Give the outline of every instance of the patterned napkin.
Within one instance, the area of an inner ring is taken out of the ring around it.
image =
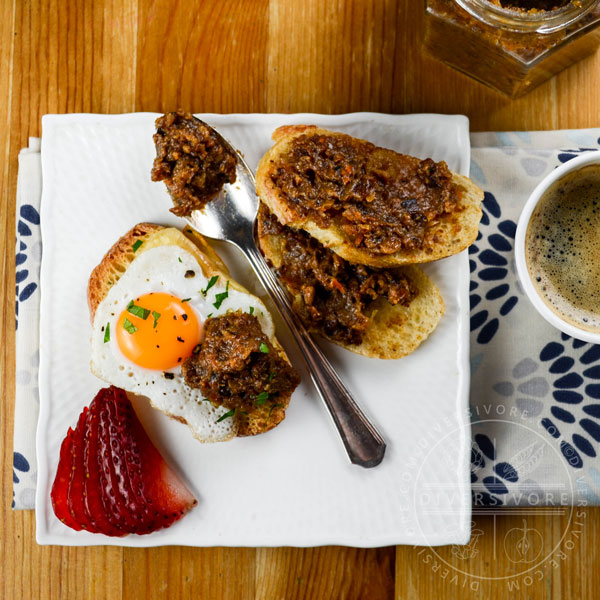
[[[39,309],[40,303],[39,284],[42,247],[41,240],[39,211],[42,187],[40,138],[29,138],[29,147],[20,151],[17,188],[16,227],[17,234],[16,247],[16,373],[13,478],[13,508],[23,509],[34,508],[37,471],[36,464],[35,440],[39,406],[38,381],[39,347]]]
[[[518,283],[513,248],[516,226],[523,205],[538,182],[553,169],[583,152],[600,149],[600,129],[545,132],[484,133],[471,135],[472,151],[471,176],[485,192],[483,216],[477,241],[470,249],[471,362],[472,480],[474,506],[525,505],[563,506],[586,503],[600,505],[600,347],[571,338],[550,326],[535,310]]]
[[[474,506],[526,505],[562,506],[585,503],[600,504],[600,347],[570,338],[547,324],[530,304],[519,285],[514,262],[513,248],[516,223],[524,202],[537,183],[554,168],[583,152],[600,148],[600,129],[543,132],[472,133],[471,177],[485,190],[484,213],[477,242],[469,249],[471,274],[471,361],[472,481]],[[37,375],[39,336],[39,275],[41,252],[39,213],[41,194],[40,140],[32,138],[19,156],[17,199],[16,297],[17,303],[15,432],[14,436],[13,509],[33,509],[36,477],[35,434],[39,406]]]

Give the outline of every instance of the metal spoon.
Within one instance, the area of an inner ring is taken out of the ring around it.
[[[275,277],[257,247],[255,239],[255,223],[259,202],[255,189],[254,175],[240,154],[226,139],[207,124],[203,123],[217,135],[225,146],[237,157],[236,171],[237,179],[233,184],[225,184],[223,193],[207,204],[203,211],[195,210],[187,220],[190,226],[206,237],[230,242],[239,248],[245,255],[258,278],[271,297],[297,342],[314,384],[331,415],[340,435],[351,462],[366,468],[374,467],[382,461],[386,447],[383,438],[362,412],[321,350],[314,341],[292,308],[287,293]]]

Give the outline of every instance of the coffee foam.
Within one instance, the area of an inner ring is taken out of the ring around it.
[[[525,242],[525,255],[528,269],[537,292],[544,301],[560,318],[581,329],[600,333],[600,165],[589,165],[562,177],[547,190],[537,204],[528,226]]]

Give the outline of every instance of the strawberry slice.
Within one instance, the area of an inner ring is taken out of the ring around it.
[[[101,467],[105,475],[103,490],[104,496],[110,507],[107,514],[114,519],[126,533],[136,533],[138,529],[138,517],[135,511],[137,507],[129,501],[122,491],[124,486],[123,479],[127,474],[121,474],[120,464],[121,460],[121,450],[117,446],[115,435],[116,425],[110,407],[113,396],[112,387],[107,389],[101,398],[96,397],[96,401],[100,401],[98,409],[99,419],[99,439]]]
[[[125,449],[124,459],[131,488],[139,504],[145,505],[144,518],[144,525],[148,531],[168,526],[183,516],[197,501],[164,460],[143,429],[125,392],[114,387],[115,420],[118,434],[121,439],[121,447]]]
[[[81,526],[73,518],[69,512],[67,501],[71,471],[72,459],[73,431],[70,427],[66,436],[61,445],[59,461],[57,472],[51,491],[51,499],[54,511],[58,519],[68,526],[76,530],[81,530]]]
[[[86,441],[86,418],[88,409],[86,406],[79,417],[77,425],[74,431],[71,452],[72,460],[70,478],[67,494],[67,505],[69,512],[75,521],[84,529],[92,532],[96,532],[94,526],[88,518],[85,511],[84,504],[84,482],[85,478],[84,459],[84,448]]]
[[[167,526],[180,518],[198,502],[167,464],[150,440],[138,419],[124,391],[112,386],[99,391],[90,406],[81,413],[75,432],[70,428],[61,447],[60,459],[51,495],[55,515],[67,525],[77,530],[85,529],[114,536],[130,533],[148,533]]]
[[[110,512],[109,502],[105,500],[101,483],[103,479],[103,474],[100,467],[98,402],[94,401],[89,408],[86,421],[87,434],[87,442],[84,448],[84,468],[86,475],[84,482],[84,503],[86,516],[93,525],[96,530],[110,536],[123,536],[127,532],[123,532],[117,519],[110,520],[107,516]],[[102,389],[99,394],[108,391]]]
[[[98,454],[97,458],[99,465],[100,478],[98,482],[101,496],[105,509],[104,514],[114,527],[122,531],[124,535],[130,532],[130,527],[123,513],[123,509],[118,499],[117,490],[118,486],[112,463],[112,452],[108,433],[106,399],[110,394],[109,389],[103,389],[98,394],[90,407],[96,413],[98,433]]]
[[[117,388],[110,388],[106,398],[105,407],[109,425],[107,429],[112,457],[112,466],[117,484],[116,497],[122,514],[128,522],[128,530],[137,533],[146,533],[150,517],[147,513],[147,506],[142,502],[138,502],[138,498],[132,488],[125,457],[127,444],[135,444],[135,440],[130,439],[130,433],[125,425],[127,436],[120,435],[120,431],[123,427],[116,413],[115,400],[116,393],[122,391]],[[124,391],[122,393],[133,414],[133,409]]]

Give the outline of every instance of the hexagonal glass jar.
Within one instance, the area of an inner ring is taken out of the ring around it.
[[[432,56],[489,86],[514,98],[521,96],[560,71],[595,51],[600,43],[600,0],[513,0],[426,0],[426,22],[425,49]]]

